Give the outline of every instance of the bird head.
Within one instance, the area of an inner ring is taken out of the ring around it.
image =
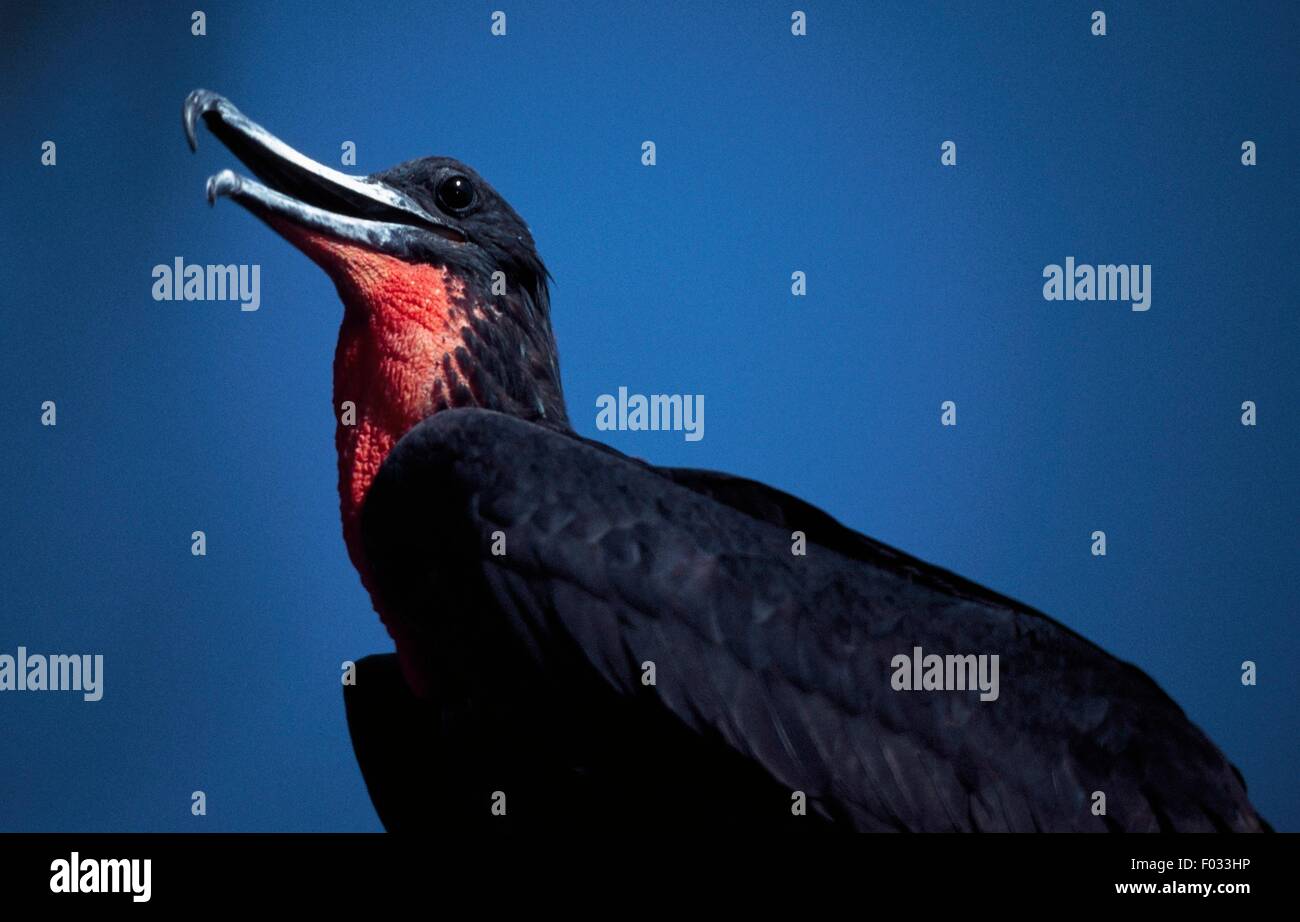
[[[207,179],[208,202],[224,196],[245,207],[323,268],[334,281],[344,308],[334,367],[336,432],[344,529],[354,561],[360,567],[359,515],[368,487],[388,451],[415,423],[445,408],[471,406],[493,409],[545,425],[568,428],[549,314],[548,275],[523,219],[487,182],[468,166],[448,157],[425,157],[367,176],[348,175],[310,159],[247,118],[227,100],[209,90],[194,90],[184,102],[183,126],[192,150],[197,146],[196,127],[200,118],[257,179],[224,170]]]

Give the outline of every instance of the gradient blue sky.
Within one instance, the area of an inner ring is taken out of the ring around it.
[[[706,438],[693,444],[672,433],[601,433],[618,448],[660,463],[729,469],[801,494],[856,528],[1038,607],[1149,672],[1241,767],[1258,808],[1279,828],[1300,830],[1297,650],[1296,233],[1300,10],[1296,3],[588,3],[204,3],[4,5],[0,44],[3,83],[0,376],[6,406],[0,540],[0,651],[104,653],[105,699],[50,694],[0,695],[0,830],[378,830],[349,745],[338,683],[340,661],[391,648],[343,551],[337,508],[330,365],[341,308],[325,275],[236,205],[205,205],[204,177],[236,161],[210,134],[191,155],[180,132],[180,103],[193,87],[214,88],[303,152],[337,165],[341,142],[356,141],[359,173],[430,153],[457,156],[483,173],[529,221],[549,269],[566,392],[576,428],[594,437],[596,395],[617,390],[705,394]],[[262,265],[262,309],[151,300],[151,267],[175,259]],[[1153,264],[1153,307],[1043,301],[1041,269],[1071,254],[1081,261]],[[790,36],[789,10],[809,11],[809,36]],[[1089,11],[1107,9],[1109,36],[1089,35]],[[1259,142],[1259,166],[1239,165],[1241,140]],[[957,401],[959,426],[940,428],[939,404]],[[489,13],[508,12],[508,37],[489,36]],[[207,791],[208,817],[190,817],[190,791]],[[940,168],[939,144],[958,142],[958,167]],[[58,428],[37,424],[45,399],[58,401]],[[1259,663],[1259,687],[1239,684],[1242,660]],[[1093,529],[1108,532],[1108,557],[1088,554]],[[208,36],[190,36],[189,12],[208,12]],[[790,296],[792,270],[809,273],[808,297]],[[207,531],[209,556],[190,556],[189,534]],[[38,164],[44,139],[58,142],[58,167]],[[1259,403],[1259,427],[1239,425],[1245,399]],[[658,143],[658,166],[639,165],[642,140]]]

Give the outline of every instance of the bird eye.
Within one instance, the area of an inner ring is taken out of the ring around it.
[[[438,185],[436,193],[437,203],[444,211],[455,214],[463,212],[473,205],[476,195],[474,187],[466,177],[459,175],[453,175],[446,178]]]

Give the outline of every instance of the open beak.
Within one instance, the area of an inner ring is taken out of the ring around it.
[[[402,258],[421,248],[418,243],[430,234],[458,243],[465,243],[465,234],[438,215],[429,212],[405,193],[376,179],[345,174],[317,162],[295,150],[246,117],[224,97],[201,88],[190,93],[183,106],[183,125],[191,150],[197,149],[196,125],[199,118],[262,182],[225,169],[207,179],[207,198],[213,205],[218,195],[231,198],[274,226],[279,218],[304,228]]]

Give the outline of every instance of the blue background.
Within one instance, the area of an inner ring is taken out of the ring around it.
[[[705,394],[705,440],[687,444],[679,433],[600,433],[618,448],[660,463],[729,469],[799,493],[858,529],[1040,608],[1150,673],[1245,773],[1254,802],[1279,829],[1300,830],[1297,656],[1296,230],[1300,9],[1296,3],[692,3],[230,4],[206,1],[182,5],[5,4],[0,28],[4,454],[0,493],[0,651],[104,653],[105,698],[91,705],[74,694],[0,694],[0,830],[378,830],[349,745],[339,689],[340,661],[392,648],[344,554],[337,505],[330,366],[341,309],[327,277],[238,206],[204,204],[203,179],[236,159],[203,130],[197,157],[185,147],[178,112],[189,89],[212,87],[297,148],[337,167],[341,142],[356,141],[361,174],[429,153],[453,155],[478,168],[527,218],[554,277],[554,320],[574,426],[594,437],[596,395],[617,390]],[[1043,301],[1041,269],[1072,255],[1082,262],[1152,263],[1153,307]],[[262,264],[262,310],[246,315],[230,302],[153,302],[151,268],[180,256],[188,262]],[[808,37],[789,34],[793,6],[809,11]],[[1090,35],[1090,10],[1109,12],[1109,36]],[[941,401],[956,400],[959,426],[939,426]],[[1259,166],[1239,164],[1243,139],[1259,142]],[[190,556],[191,530],[207,531],[208,557]],[[488,34],[494,8],[509,13],[507,37]],[[38,425],[45,399],[58,401],[58,427]],[[957,141],[958,166],[940,167],[939,144]],[[1259,426],[1240,425],[1242,400],[1258,402]],[[207,37],[190,36],[194,6],[207,11]],[[1092,530],[1107,531],[1109,555],[1090,556]],[[808,272],[808,297],[790,296],[794,269]],[[44,139],[58,142],[58,166],[39,165]],[[1258,662],[1259,686],[1240,685],[1244,659]],[[190,816],[193,790],[208,793],[208,816]],[[644,139],[658,143],[658,166],[639,164]]]

